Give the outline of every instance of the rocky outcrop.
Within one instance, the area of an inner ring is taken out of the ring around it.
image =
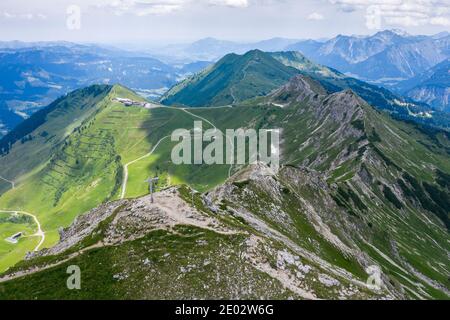
[[[302,102],[306,101],[310,103],[314,103],[320,101],[320,98],[327,94],[326,90],[316,81],[306,76],[301,75],[297,75],[291,79],[288,83],[272,93],[269,97],[274,105],[281,105],[290,103],[295,102]]]

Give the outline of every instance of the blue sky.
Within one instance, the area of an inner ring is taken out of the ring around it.
[[[157,43],[186,42],[208,37],[241,41],[260,40],[278,36],[297,39],[331,37],[340,34],[371,34],[380,29],[401,29],[413,34],[431,34],[450,30],[450,0],[33,0],[2,0],[0,6],[0,40],[15,40],[35,41],[42,40],[59,40],[112,43]]]

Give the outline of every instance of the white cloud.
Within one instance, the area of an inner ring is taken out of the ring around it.
[[[383,23],[392,26],[398,26],[405,27],[431,25],[448,26],[450,22],[450,0],[329,0],[330,3],[337,5],[344,11],[366,10],[366,26],[370,29],[381,29]]]
[[[306,18],[309,20],[314,20],[318,21],[320,20],[324,20],[324,16],[322,14],[315,12],[313,13],[312,13]]]
[[[209,0],[208,2],[211,4],[216,5],[220,5],[232,7],[248,7],[249,5],[249,1],[247,0]]]
[[[166,14],[181,9],[187,0],[103,0],[98,6],[102,8],[106,8],[111,10],[117,15],[121,15],[127,13],[136,14],[134,15],[143,16],[153,14]]]
[[[449,26],[450,28],[450,18],[440,17],[435,17],[430,20],[430,22],[432,25],[445,26]]]
[[[41,13],[34,14],[30,13],[14,13],[5,11],[1,11],[3,12],[0,12],[0,17],[2,17],[6,19],[20,19],[25,20],[40,19],[42,20],[47,19],[47,16]]]
[[[250,4],[249,0],[103,0],[95,6],[110,9],[117,15],[122,15],[126,13],[133,14],[139,16],[143,16],[155,14],[166,14],[181,10],[189,5],[196,4],[207,4],[217,6],[222,6],[238,8],[244,8],[249,6]]]

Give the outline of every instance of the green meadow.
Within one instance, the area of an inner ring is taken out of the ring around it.
[[[33,140],[23,143],[17,141],[8,155],[0,160],[0,169],[16,174],[17,188],[4,192],[0,197],[0,209],[25,211],[36,215],[46,235],[45,242],[40,249],[54,245],[59,241],[58,229],[69,226],[78,215],[85,213],[102,203],[120,198],[124,174],[124,166],[137,159],[142,159],[128,166],[128,176],[125,197],[132,199],[149,193],[146,178],[158,175],[160,179],[158,189],[174,185],[188,184],[200,192],[206,191],[224,182],[229,177],[230,165],[174,165],[171,161],[172,148],[178,142],[171,142],[170,136],[175,129],[184,128],[190,130],[199,119],[195,115],[203,117],[213,123],[217,122],[217,128],[237,128],[257,121],[260,117],[255,110],[243,108],[241,118],[236,122],[234,110],[227,108],[190,110],[190,114],[181,109],[161,107],[147,109],[137,106],[126,107],[113,98],[127,98],[137,101],[145,101],[140,97],[122,86],[114,86],[106,89],[101,95],[104,99],[87,99],[84,90],[71,96],[57,108],[47,115],[47,121],[32,132]],[[0,273],[24,258],[26,252],[31,251],[38,240],[30,238],[22,241],[12,249],[5,248],[0,251]],[[13,162],[19,157],[24,158],[19,167],[14,168]],[[11,227],[1,223],[1,229],[10,232]],[[163,139],[151,155],[145,158],[161,139]],[[212,126],[204,122],[202,127],[206,130]],[[76,121],[70,122],[70,118]]]

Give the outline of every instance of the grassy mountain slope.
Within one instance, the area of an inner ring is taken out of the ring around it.
[[[130,163],[124,197],[138,197],[148,193],[148,185],[143,181],[157,173],[161,178],[160,187],[187,183],[200,191],[207,190],[223,182],[229,176],[230,166],[182,165],[177,167],[170,162],[172,149],[175,144],[168,136],[176,129],[182,128],[191,129],[197,117],[181,109],[159,108],[126,107],[113,99],[117,97],[140,101],[144,100],[122,86],[89,87],[75,92],[44,110],[46,120],[41,124],[43,117],[40,113],[32,117],[6,138],[13,142],[12,137],[17,137],[16,141],[0,159],[1,176],[15,183],[15,189],[7,181],[1,180],[0,210],[28,212],[37,216],[46,237],[41,247],[47,247],[55,244],[59,239],[58,231],[60,227],[66,227],[79,215],[104,202],[119,198],[122,192],[125,166]],[[38,245],[39,237],[22,238],[18,245],[8,244],[0,254],[0,271],[23,259],[26,252]],[[253,112],[234,121],[232,125],[238,127],[247,121],[260,118],[257,112]],[[216,109],[211,117],[212,122],[220,115],[222,109]],[[204,130],[212,126],[204,122]],[[152,156],[144,157],[154,148]],[[8,233],[9,226],[1,226]]]
[[[33,116],[19,124],[15,129],[0,140],[0,148],[3,157],[0,166],[0,172],[7,173],[9,178],[18,180],[20,176],[34,168],[41,163],[47,161],[50,156],[53,149],[57,146],[78,126],[98,108],[98,104],[108,93],[111,89],[111,86],[94,86],[75,91],[68,95],[57,100],[44,109],[38,112]],[[15,163],[14,167],[9,167],[11,163]]]
[[[194,107],[208,107],[235,104],[244,100],[265,95],[282,85],[295,75],[299,73],[306,75],[320,82],[325,89],[332,93],[348,89],[352,90],[374,107],[389,112],[399,119],[406,120],[448,130],[450,117],[444,112],[434,110],[425,103],[417,103],[392,92],[386,89],[345,75],[336,70],[315,63],[308,59],[300,53],[295,51],[267,53],[256,50],[241,56],[233,54],[226,56],[216,64],[174,86],[161,100],[163,104],[172,105],[184,105]]]
[[[117,181],[123,165],[145,153],[175,127],[191,127],[194,119],[201,117],[217,124],[217,128],[282,128],[282,168],[277,174],[262,165],[231,169],[233,176],[227,181],[229,166],[172,166],[169,159],[171,144],[163,143],[156,153],[129,168],[130,177],[126,197],[137,197],[147,194],[144,178],[158,171],[162,178],[161,187],[184,183],[206,193],[193,195],[186,187],[162,190],[151,205],[147,197],[104,204],[79,218],[61,233],[61,242],[51,249],[36,253],[9,270],[0,286],[0,296],[7,298],[141,298],[395,298],[429,299],[449,297],[449,223],[450,191],[449,138],[447,132],[426,130],[421,126],[395,120],[371,107],[351,90],[329,94],[317,81],[300,75],[267,96],[247,100],[233,107],[188,109],[158,108],[154,109],[126,108],[110,100],[103,109],[71,135],[66,147],[78,146],[84,139],[77,134],[106,139],[109,158],[90,161],[96,176],[75,175],[80,179],[72,179],[70,193],[78,186],[78,197],[83,197],[83,207],[64,193],[55,207],[43,208],[45,201],[33,203],[33,207],[48,210],[52,214],[39,214],[45,231],[57,226],[68,226],[62,219],[72,220],[77,215],[97,206],[94,202],[118,199]],[[76,264],[82,266],[85,291],[68,291],[65,286],[67,265]],[[375,265],[382,269],[383,289],[379,292],[371,290],[365,284],[368,277],[367,267]],[[0,197],[0,204],[16,205],[25,199],[12,189]],[[124,88],[113,87],[108,96],[134,96]],[[112,261],[111,267],[99,268],[103,261]],[[95,150],[84,150],[80,156],[95,154]],[[30,194],[25,181],[21,194]],[[53,198],[57,194],[49,189],[45,192]],[[39,286],[45,279],[52,279],[48,285]],[[178,279],[177,286],[172,288],[174,278]],[[1,261],[12,258],[6,254]]]
[[[19,46],[8,44],[0,49],[0,72],[3,76],[0,80],[0,100],[1,130],[8,131],[13,129],[16,125],[35,112],[42,109],[58,97],[73,90],[94,84],[112,84],[118,82],[132,88],[138,88],[146,92],[172,86],[182,74],[179,70],[162,62],[144,55],[124,51],[117,49],[93,45],[83,45],[65,42],[48,43],[23,43]],[[0,136],[4,134],[0,131]]]
[[[255,50],[247,53],[241,56],[234,54],[229,54],[223,58],[213,66],[208,68],[202,72],[187,79],[174,87],[166,93],[161,102],[167,105],[182,105],[194,107],[209,106],[221,106],[230,104],[258,96],[266,95],[288,81],[291,77],[297,73],[295,69],[285,66],[261,51]]]

